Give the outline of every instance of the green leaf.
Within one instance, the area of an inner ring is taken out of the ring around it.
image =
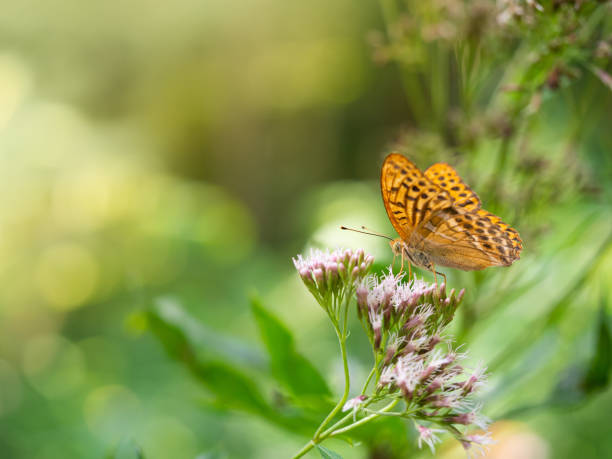
[[[316,445],[316,449],[318,450],[320,454],[323,459],[342,459],[342,456],[339,454],[324,447],[320,445]]]
[[[261,336],[270,358],[271,369],[274,376],[291,394],[297,397],[308,396],[330,396],[331,393],[323,377],[307,359],[295,349],[294,339],[288,328],[262,306],[259,300],[253,298],[251,302],[252,308]]]
[[[612,337],[605,308],[602,303],[598,316],[595,348],[591,357],[587,363],[574,364],[564,371],[550,397],[550,403],[560,405],[576,404],[583,401],[594,393],[607,387],[612,369]]]
[[[191,344],[200,359],[222,359],[238,366],[243,366],[261,369],[267,367],[267,359],[265,355],[254,348],[248,343],[243,342],[235,337],[220,333],[207,327],[189,314],[179,305],[177,301],[169,297],[161,297],[156,299],[153,306],[149,311],[165,323],[180,331]]]
[[[604,388],[608,385],[610,377],[610,372],[612,368],[612,336],[606,311],[605,304],[602,303],[599,313],[597,328],[597,335],[594,355],[590,361],[584,381],[584,389],[587,393]]]
[[[226,362],[208,356],[202,353],[198,353],[198,347],[203,343],[196,343],[194,331],[198,329],[198,322],[186,314],[178,305],[161,302],[147,312],[147,325],[160,341],[172,358],[185,364],[194,376],[216,396],[218,404],[226,408],[254,413],[269,418],[274,417],[270,407],[253,381],[253,377],[232,366]]]
[[[289,431],[309,437],[332,407],[327,397],[321,395],[300,399],[299,407],[287,400],[272,404],[268,403],[255,383],[254,374],[229,363],[229,357],[208,340],[215,337],[204,330],[199,322],[188,314],[176,303],[165,299],[158,301],[143,314],[146,325],[162,344],[170,357],[184,365],[214,396],[214,401],[206,406],[225,411],[243,411],[260,417]],[[408,447],[404,430],[405,426],[400,420],[394,418],[366,425],[352,432],[350,436],[370,444],[383,440],[387,444],[399,441],[402,451]],[[292,348],[290,355],[296,356],[292,338],[287,330],[262,307],[254,305],[257,310],[258,321],[262,320],[262,334],[263,329],[285,347],[282,351]],[[304,368],[310,368],[314,374],[305,369],[299,372],[310,380],[318,378],[322,379],[310,364],[302,357],[298,357],[293,362],[305,362]],[[252,354],[258,356],[259,361],[265,360],[262,356],[250,350]],[[389,431],[391,426],[395,426],[395,430]],[[220,360],[219,355],[224,357]]]

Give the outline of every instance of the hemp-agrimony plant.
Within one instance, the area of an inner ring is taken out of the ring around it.
[[[350,250],[319,251],[314,249],[307,258],[299,255],[293,261],[304,283],[328,316],[339,340],[345,382],[342,397],[313,434],[312,438],[294,457],[299,458],[328,438],[342,435],[375,419],[387,416],[401,417],[412,424],[418,433],[418,445],[427,444],[434,452],[434,444],[440,441],[438,434],[445,432],[452,434],[467,450],[474,446],[481,448],[492,441],[487,429],[489,421],[480,414],[480,405],[473,400],[474,393],[486,383],[485,368],[481,365],[468,373],[460,363],[466,358],[466,352],[459,352],[445,332],[463,296],[463,289],[457,294],[454,289],[447,294],[445,285],[429,284],[416,278],[403,282],[404,274],[393,274],[392,269],[380,276],[369,274],[374,259],[360,249],[354,252]],[[362,387],[349,398],[351,392],[346,343],[349,335],[348,320],[350,311],[358,315],[372,347],[373,366]]]

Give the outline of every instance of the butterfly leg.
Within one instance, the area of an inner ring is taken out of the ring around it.
[[[403,252],[401,255],[401,268],[399,273],[397,274],[400,274],[404,272],[404,265],[405,257]],[[410,260],[407,261],[408,265],[408,277],[410,280],[412,276],[411,271],[411,266],[412,264]]]
[[[444,280],[444,284],[448,284],[447,283],[446,275],[445,274],[440,272],[436,272],[436,274],[443,276]]]
[[[434,280],[436,285],[436,289],[438,286],[437,276],[438,274],[444,277],[444,284],[446,284],[447,283],[445,274],[441,273],[436,271],[435,266],[435,265],[432,261],[431,266],[431,268],[434,276]]]

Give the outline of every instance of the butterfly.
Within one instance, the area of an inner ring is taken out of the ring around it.
[[[381,189],[383,201],[390,221],[400,237],[390,242],[394,254],[408,260],[410,264],[432,271],[436,276],[436,266],[455,268],[467,271],[478,270],[493,266],[508,266],[518,259],[522,248],[522,242],[517,231],[502,221],[499,217],[481,208],[480,198],[463,181],[452,167],[445,163],[436,163],[423,172],[407,158],[397,153],[391,153],[385,158],[381,172]]]

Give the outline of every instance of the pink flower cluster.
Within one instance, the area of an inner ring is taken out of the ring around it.
[[[472,373],[465,370],[463,364],[467,354],[458,352],[444,333],[463,297],[464,289],[456,293],[454,289],[447,293],[445,285],[429,284],[417,279],[402,283],[403,274],[394,275],[391,269],[382,276],[368,275],[374,260],[361,249],[355,251],[338,249],[333,251],[311,250],[307,257],[298,255],[293,262],[304,284],[330,316],[337,327],[341,317],[345,326],[352,298],[356,298],[358,316],[364,327],[375,355],[375,366],[370,377],[376,375],[374,392],[370,395],[362,394],[343,403],[343,411],[352,410],[355,418],[363,410],[372,410],[367,406],[389,399],[404,401],[404,412],[393,413],[415,422],[419,435],[419,447],[426,443],[432,450],[439,440],[437,433],[448,432],[455,436],[466,449],[474,446],[483,447],[491,442],[489,433],[475,433],[474,429],[486,431],[489,421],[480,414],[480,406],[474,402],[472,395],[486,383],[485,367],[480,364]]]
[[[320,302],[329,296],[343,294],[347,288],[352,290],[356,281],[360,281],[367,275],[374,260],[371,255],[366,255],[363,249],[359,249],[354,252],[349,249],[342,250],[338,249],[331,251],[323,251],[312,248],[308,257],[298,256],[292,260],[304,283]]]
[[[368,276],[356,286],[358,314],[360,318],[367,318],[363,322],[376,350],[380,348],[384,336],[388,341],[394,341],[396,351],[412,352],[416,346],[428,345],[430,350],[439,343],[438,330],[450,322],[464,294],[464,289],[456,295],[454,289],[447,295],[444,283],[439,287],[416,279],[406,283],[401,282],[403,275],[390,272],[382,277]],[[432,339],[427,343],[421,342],[430,334]]]
[[[378,395],[401,396],[406,403],[406,416],[416,420],[420,436],[419,445],[426,444],[433,448],[438,430],[424,426],[419,423],[434,424],[455,435],[464,446],[473,445],[480,437],[486,440],[487,436],[468,435],[467,431],[471,428],[486,430],[489,421],[479,413],[480,407],[473,402],[472,396],[486,381],[485,368],[480,364],[472,373],[466,373],[462,363],[467,355],[452,348],[450,340],[444,336],[444,330],[452,318],[463,296],[463,290],[457,294],[453,290],[447,295],[444,285],[438,286],[417,280],[403,284],[401,275],[395,275],[391,271],[382,277],[369,276],[359,283],[356,289],[358,311],[377,357],[378,367]]]

